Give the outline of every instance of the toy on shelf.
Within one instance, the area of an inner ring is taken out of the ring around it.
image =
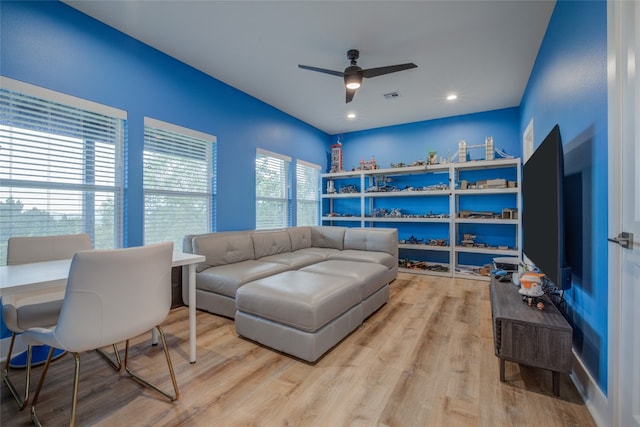
[[[334,173],[343,171],[343,161],[342,144],[339,140],[337,143],[330,146],[331,150],[331,168],[329,172]]]
[[[378,166],[375,159],[375,156],[372,156],[371,160],[367,161],[361,159],[358,167],[354,168],[354,170],[360,170],[364,171],[369,170],[374,170],[378,169]]]
[[[514,156],[509,155],[505,152],[495,147],[493,137],[489,136],[485,138],[485,143],[476,145],[467,145],[466,140],[462,139],[458,145],[458,151],[454,157],[458,156],[458,162],[462,163],[468,161],[468,151],[471,149],[481,148],[484,149],[485,155],[485,160],[494,160],[496,152],[501,158],[513,158]],[[453,161],[453,157],[451,160]]]

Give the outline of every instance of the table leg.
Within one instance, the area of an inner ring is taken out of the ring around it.
[[[190,363],[196,363],[196,309],[195,268],[195,264],[189,264],[188,269],[188,281],[189,325]]]
[[[500,377],[500,381],[503,382],[505,381],[505,359],[499,358],[499,365]]]
[[[560,380],[559,376],[559,372],[553,371],[552,372],[552,383],[553,393],[555,396],[559,396],[559,386],[560,388],[559,380]]]

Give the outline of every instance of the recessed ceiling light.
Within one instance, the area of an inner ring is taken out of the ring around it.
[[[446,98],[447,100],[452,101],[456,99],[457,99],[457,95],[455,94],[449,94]]]
[[[352,112],[350,113],[348,113],[347,116],[348,119],[354,119],[356,118],[356,114]]]

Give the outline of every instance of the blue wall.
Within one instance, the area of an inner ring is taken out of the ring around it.
[[[2,2],[0,6],[1,27],[0,40],[0,75],[128,111],[128,153],[129,157],[125,245],[132,246],[143,244],[143,222],[142,159],[144,115],[218,136],[218,189],[217,230],[250,229],[255,228],[255,152],[258,147],[321,165],[326,168],[326,146],[330,139],[329,135],[151,48],[59,2]]]
[[[557,122],[559,125],[565,153],[565,203],[567,260],[572,268],[572,288],[564,294],[567,302],[566,312],[574,327],[574,347],[589,371],[605,393],[607,392],[607,340],[608,317],[607,234],[608,226],[607,175],[608,149],[606,48],[607,40],[607,10],[605,1],[582,2],[558,1],[552,16],[521,104],[520,134],[534,117],[534,133],[536,147]]]
[[[436,151],[438,157],[448,158],[457,153],[459,140],[465,139],[468,145],[484,144],[486,137],[492,136],[496,147],[516,157],[520,157],[522,149],[519,134],[518,122],[519,108],[505,109],[413,123],[348,133],[340,136],[343,147],[343,166],[346,171],[357,167],[361,159],[369,161],[373,155],[381,168],[389,167],[391,163],[401,162],[409,164],[417,160],[425,160],[429,151]],[[484,149],[474,149],[469,151],[471,159],[485,159]],[[334,141],[338,138],[334,135]]]

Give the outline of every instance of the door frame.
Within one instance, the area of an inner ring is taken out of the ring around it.
[[[626,109],[629,102],[640,106],[640,99],[633,100],[636,94],[630,95],[626,85],[625,69],[627,65],[625,49],[629,46],[629,41],[635,39],[637,29],[625,23],[629,15],[633,16],[635,7],[640,7],[632,2],[607,1],[607,64],[608,88],[608,237],[617,236],[622,229],[622,183],[623,179],[622,162],[622,138],[634,138],[623,131],[623,114],[630,114]],[[621,374],[619,368],[622,356],[621,349],[622,336],[620,338],[623,303],[622,284],[622,259],[620,250],[610,250],[614,247],[609,245],[608,258],[608,384],[607,408],[600,419],[610,420],[609,425],[619,425],[621,417]]]

